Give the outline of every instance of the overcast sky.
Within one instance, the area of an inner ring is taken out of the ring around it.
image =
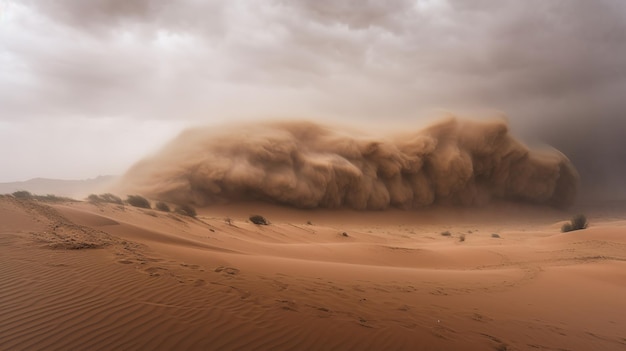
[[[484,0],[300,1],[276,0],[181,1],[159,0],[0,0],[0,182],[42,177],[76,179],[121,173],[136,160],[155,150],[187,126],[222,123],[233,120],[300,117],[376,125],[407,124],[440,111],[474,114],[507,113],[515,132],[530,142],[545,142],[557,146],[572,158],[583,175],[601,173],[601,179],[624,179],[626,120],[626,1],[618,0]]]

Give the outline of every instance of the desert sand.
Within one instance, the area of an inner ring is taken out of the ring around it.
[[[231,204],[198,209],[197,218],[121,205],[83,202],[44,202],[4,196],[0,198],[0,311],[0,350],[112,350],[117,349],[260,350],[626,350],[626,215],[621,211],[585,210],[591,224],[587,230],[561,233],[560,226],[572,213],[549,208],[496,203],[480,209],[438,208],[405,211],[299,210],[259,203]],[[247,217],[260,213],[272,223],[266,226],[252,224]]]

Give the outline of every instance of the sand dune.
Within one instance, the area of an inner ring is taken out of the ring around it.
[[[590,215],[592,226],[583,232],[559,233],[560,223],[570,215],[554,209],[498,206],[479,209],[431,209],[420,211],[361,212],[348,210],[301,210],[251,203],[202,208],[197,219],[127,206],[73,202],[50,204],[5,196],[0,199],[0,276],[3,282],[0,291],[0,349],[15,350],[81,349],[86,350],[145,349],[231,350],[235,349],[336,350],[358,349],[431,350],[618,350],[626,348],[626,217]],[[246,220],[252,213],[265,214],[272,224],[259,227]]]

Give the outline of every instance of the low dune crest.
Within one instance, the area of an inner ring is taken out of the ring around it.
[[[505,121],[473,121],[450,118],[420,130],[384,137],[376,137],[344,129],[307,122],[281,122],[240,125],[224,128],[200,128],[188,130],[167,145],[161,152],[134,165],[122,179],[122,189],[165,201],[206,205],[235,200],[259,200],[302,208],[329,208],[346,207],[356,209],[416,208],[436,204],[472,205],[488,203],[491,199],[522,200],[528,202],[564,206],[572,204],[576,196],[578,181],[577,171],[566,156],[555,150],[531,150],[511,136]]]

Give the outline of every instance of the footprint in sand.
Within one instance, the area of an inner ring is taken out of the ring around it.
[[[161,274],[157,272],[162,271],[166,271],[167,269],[160,267],[151,267],[144,270],[151,276],[156,277],[157,277],[161,275]]]

